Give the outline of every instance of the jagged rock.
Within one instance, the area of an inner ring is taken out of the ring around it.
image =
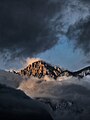
[[[28,66],[24,69],[19,72],[19,74],[28,76],[29,78],[32,74],[32,76],[40,78],[45,77],[43,76],[47,75],[52,78],[57,79],[57,77],[67,75],[65,76],[70,76],[68,75],[72,74],[67,71],[64,71],[64,70],[56,66],[53,66],[41,60],[38,61],[33,63]]]
[[[32,76],[40,78],[45,76],[46,75],[51,75],[51,73],[53,77],[53,74],[55,78],[55,72],[54,74],[55,70],[54,72],[54,67],[50,66],[52,65],[47,64],[43,61],[39,60],[39,61],[33,63],[28,66],[23,70],[20,71],[20,74],[23,75],[27,75],[29,78],[32,74]]]
[[[17,73],[16,71],[16,74],[20,74],[20,75],[29,77],[32,76],[40,78],[38,79],[42,78],[47,75],[48,76],[52,78],[57,79],[59,77],[66,76],[67,77],[72,76],[76,77],[81,78],[87,75],[90,75],[90,66],[80,70],[73,72],[72,72],[68,70],[63,69],[57,66],[52,66],[52,65],[47,63],[42,60],[37,60],[39,61],[34,62],[26,67],[26,68]],[[15,71],[14,72],[15,74]]]

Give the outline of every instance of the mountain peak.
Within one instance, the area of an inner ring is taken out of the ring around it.
[[[36,61],[30,64],[24,69],[20,71],[20,74],[23,75],[27,75],[29,78],[32,74],[32,76],[40,78],[45,77],[43,76],[47,75],[55,79],[61,74],[62,70],[62,69],[56,66],[52,66],[51,64],[47,63],[46,62],[42,60],[37,60],[39,61]]]
[[[33,62],[30,62],[30,63],[27,67],[23,69],[19,72],[17,73],[23,76],[27,76],[29,78],[31,76],[37,77],[38,78],[42,78],[47,75],[49,77],[54,78],[52,79],[57,79],[59,77],[64,77],[62,76],[67,77],[72,76],[81,78],[87,75],[90,75],[90,66],[88,67],[84,67],[86,68],[73,72],[72,72],[68,70],[63,69],[57,66],[53,66],[50,64],[42,60],[37,60]]]

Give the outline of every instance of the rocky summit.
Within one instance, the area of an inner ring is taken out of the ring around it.
[[[47,75],[55,79],[59,76],[61,75],[59,74],[61,74],[63,70],[60,68],[55,66],[54,68],[52,65],[51,65],[41,60],[34,62],[33,63],[29,65],[24,69],[19,72],[20,75],[25,75],[29,77],[32,76],[40,78],[45,77],[43,76]]]
[[[57,77],[63,76],[67,76],[67,77],[73,74],[69,71],[67,70],[65,70],[57,66],[52,66],[52,65],[41,60],[34,62],[31,64],[30,64],[24,69],[17,73],[24,76],[25,76],[25,75],[29,77],[32,76],[40,78],[44,77],[46,75],[52,78],[57,79]]]
[[[52,79],[57,79],[59,77],[63,77],[63,76],[67,77],[72,76],[81,78],[87,75],[90,75],[90,67],[87,67],[83,69],[73,72],[70,71],[59,67],[57,66],[52,66],[51,64],[47,63],[46,62],[42,60],[39,60],[30,64],[25,68],[19,71],[18,74],[20,75],[29,77],[32,76],[39,78],[42,78],[47,75],[49,77],[54,78]]]

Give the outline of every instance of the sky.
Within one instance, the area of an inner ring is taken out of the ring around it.
[[[23,65],[27,59],[28,58],[33,58],[31,57],[43,59],[52,64],[61,66],[70,70],[74,70],[82,68],[82,67],[90,65],[90,0],[73,0],[75,1],[69,0],[37,0],[39,1],[33,0],[4,0],[0,0],[0,69],[19,69],[23,67]]]

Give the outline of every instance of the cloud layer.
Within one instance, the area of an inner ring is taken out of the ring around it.
[[[28,55],[32,56],[33,55],[48,49],[52,47],[57,41],[56,36],[55,36],[53,31],[49,28],[48,21],[52,15],[55,9],[53,5],[49,5],[49,3],[44,0],[35,1],[35,0],[19,1],[15,0],[13,1],[9,0],[8,3],[6,0],[4,1],[0,1],[0,17],[1,15],[0,22],[0,51],[4,51],[5,52],[8,50],[13,52],[13,56]],[[51,9],[48,8],[51,7]]]
[[[58,1],[60,0],[53,1],[55,0],[47,0],[49,1],[43,0],[37,0],[39,1],[31,0],[21,0],[23,1],[17,0],[13,0],[15,1],[8,0],[8,2],[5,0],[4,1],[0,0],[0,17],[1,15],[0,22],[0,52],[6,53],[7,51],[11,53],[11,57],[26,56],[26,57],[35,55],[39,53],[49,49],[55,45],[60,38],[58,39],[57,35],[65,35],[70,39],[75,41],[75,47],[81,48],[87,54],[90,50],[90,34],[89,36],[90,28],[90,7],[89,9],[90,4],[89,0],[76,0],[74,1],[70,0],[64,1],[66,0]],[[7,53],[6,58],[8,55]]]
[[[76,46],[75,45],[76,48],[81,47],[79,48],[83,49],[85,54],[90,53],[90,33],[89,35],[90,31],[90,17],[85,20],[82,19],[78,22],[73,25],[75,26],[70,26],[68,32],[67,31],[68,36],[72,41],[72,38],[75,42]]]

